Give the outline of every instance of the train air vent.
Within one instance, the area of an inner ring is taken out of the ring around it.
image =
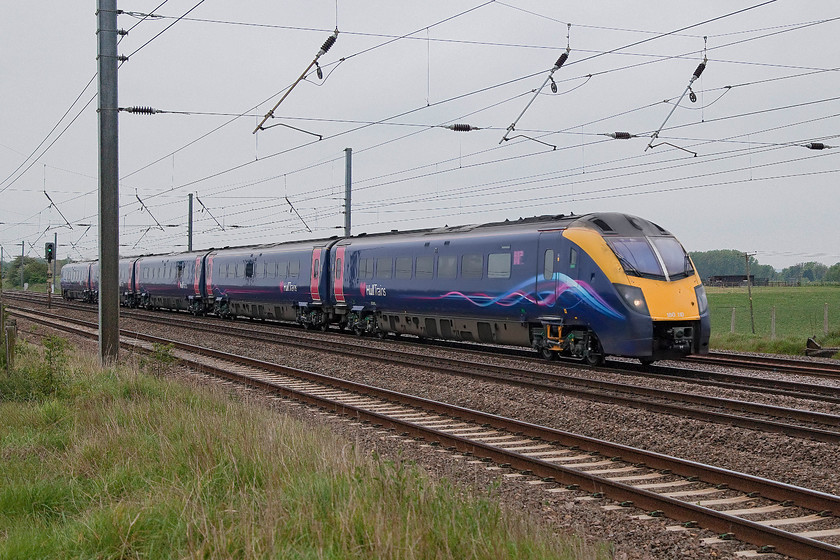
[[[591,220],[591,222],[598,226],[602,231],[607,232],[613,232],[614,230],[603,220],[599,218],[595,218]]]
[[[652,222],[651,223],[664,235],[671,235],[669,231],[667,230],[666,230],[657,224]]]

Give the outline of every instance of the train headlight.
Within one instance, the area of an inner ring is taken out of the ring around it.
[[[705,314],[708,310],[708,302],[705,290],[703,285],[695,285],[695,290],[698,306],[698,311],[700,315]]]
[[[616,289],[630,308],[640,313],[649,314],[649,311],[642,290],[638,287],[620,284],[615,284]]]

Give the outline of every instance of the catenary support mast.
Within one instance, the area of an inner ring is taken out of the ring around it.
[[[116,0],[97,0],[98,111],[99,139],[99,257],[100,272],[99,287],[99,341],[100,361],[103,366],[114,364],[118,360],[119,350],[118,242],[118,94],[117,17]]]

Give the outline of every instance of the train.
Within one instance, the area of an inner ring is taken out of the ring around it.
[[[180,310],[196,315],[295,322],[310,330],[336,328],[384,338],[408,335],[425,338],[529,347],[548,360],[565,355],[592,365],[601,365],[607,355],[637,359],[644,364],[708,352],[710,321],[705,289],[690,257],[673,234],[651,221],[627,214],[602,212],[580,215],[552,215],[481,224],[390,232],[126,258],[119,259],[120,305],[132,308]],[[61,293],[66,300],[97,301],[99,268],[95,261],[65,264],[61,272]]]

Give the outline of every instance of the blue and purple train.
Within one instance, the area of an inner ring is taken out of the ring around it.
[[[645,363],[708,351],[710,321],[704,288],[688,254],[672,233],[647,220],[622,213],[595,213],[578,216],[546,216],[486,224],[344,237],[121,259],[119,265],[120,298],[122,306],[190,311],[194,314],[297,322],[307,328],[327,329],[331,326],[384,337],[406,334],[422,337],[532,347],[548,360],[561,353],[597,365],[608,355],[637,358]],[[62,297],[96,301],[98,288],[97,263],[71,263],[61,270]]]

